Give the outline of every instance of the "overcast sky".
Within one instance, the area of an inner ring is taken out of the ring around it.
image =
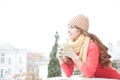
[[[89,17],[90,23],[90,27],[89,32],[95,33],[102,41],[104,44],[108,44],[110,42],[114,43],[120,40],[120,35],[119,37],[120,32],[119,27],[120,29],[120,4],[119,0],[0,0],[0,43],[8,43],[17,48],[25,48],[38,52],[42,52],[49,53],[51,50],[54,43],[54,35],[57,30],[59,34],[61,39],[67,37],[67,25],[69,20],[74,16],[79,14],[83,14]]]

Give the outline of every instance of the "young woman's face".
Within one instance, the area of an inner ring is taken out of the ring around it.
[[[77,39],[80,35],[80,31],[77,27],[73,26],[68,26],[68,30],[69,38],[73,41],[77,40]]]

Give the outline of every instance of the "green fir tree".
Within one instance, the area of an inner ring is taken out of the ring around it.
[[[59,37],[58,32],[56,32],[55,37],[55,42],[52,48],[52,51],[50,53],[50,61],[48,65],[48,77],[47,75],[48,78],[52,77],[56,77],[61,76],[61,68],[58,60],[56,56],[58,45],[58,41]]]

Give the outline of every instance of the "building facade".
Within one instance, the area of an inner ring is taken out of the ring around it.
[[[26,72],[27,60],[26,59],[28,50],[24,49],[19,49],[15,48],[12,46],[8,44],[0,44],[0,79],[7,79],[12,80],[13,75],[17,74],[21,74],[25,72]]]

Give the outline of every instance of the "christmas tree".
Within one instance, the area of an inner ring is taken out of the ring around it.
[[[50,77],[56,77],[61,76],[61,68],[58,60],[56,56],[58,45],[58,41],[59,37],[58,32],[56,32],[55,37],[55,42],[52,48],[52,51],[50,53],[50,61],[48,65],[48,77],[47,75],[48,79]]]

